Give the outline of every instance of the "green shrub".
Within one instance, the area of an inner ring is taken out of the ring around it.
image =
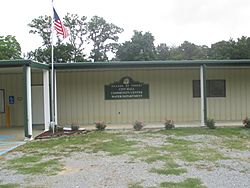
[[[212,119],[208,118],[205,123],[207,127],[211,129],[215,129],[216,128],[214,119]]]
[[[245,128],[250,128],[250,120],[247,116],[245,119],[244,118],[242,122]]]
[[[165,129],[167,130],[171,129],[175,127],[174,122],[173,120],[165,120],[164,126],[165,124]]]
[[[74,131],[78,131],[79,129],[79,125],[73,124],[71,124],[71,130]]]
[[[63,126],[59,126],[59,124],[56,128],[56,132],[63,132]]]
[[[145,124],[143,123],[145,122],[141,121],[136,120],[133,125],[134,130],[139,131],[143,128]]]
[[[98,121],[96,122],[95,123],[96,128],[98,131],[102,131],[105,130],[106,126],[105,122],[103,121]]]

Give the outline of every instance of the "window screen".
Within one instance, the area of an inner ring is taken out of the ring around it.
[[[226,97],[226,81],[224,80],[207,80],[206,83],[206,91],[207,97]],[[193,98],[200,97],[200,80],[193,80]]]

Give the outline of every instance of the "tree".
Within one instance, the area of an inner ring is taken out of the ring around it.
[[[69,40],[72,47],[72,61],[76,62],[87,61],[83,58],[85,57],[84,50],[84,44],[86,43],[87,33],[87,23],[86,21],[87,17],[85,16],[80,17],[76,14],[72,14],[66,13],[68,14],[64,17],[65,23],[64,25],[70,30],[70,35]]]
[[[21,57],[21,47],[17,40],[16,40],[15,36],[7,35],[9,36],[3,37],[5,36],[0,36],[0,59],[3,60],[16,59],[20,59]]]
[[[29,27],[31,27],[31,30],[28,32],[32,34],[37,34],[42,38],[43,42],[42,46],[46,47],[50,47],[51,43],[51,17],[46,15],[44,16],[39,16],[39,17],[32,20],[31,23],[28,24]]]
[[[93,16],[89,22],[87,27],[88,29],[88,38],[93,44],[93,49],[91,50],[90,57],[95,61],[93,62],[100,61],[107,61],[108,59],[107,52],[115,52],[118,46],[117,42],[119,38],[118,35],[119,34],[123,32],[123,29],[111,23],[106,22],[106,19],[105,21],[103,17]]]
[[[233,59],[249,59],[250,57],[250,38],[245,36],[241,36],[243,37],[237,39],[237,42],[232,42],[231,47],[232,45],[232,53],[230,58]]]
[[[85,57],[83,45],[86,40],[84,40],[84,36],[87,32],[86,27],[87,23],[86,22],[86,17],[80,17],[75,14],[68,14],[64,17],[64,25],[69,28],[70,32],[69,42],[63,43],[59,37],[56,38],[56,45],[54,45],[54,61],[57,62],[82,61],[86,61]],[[30,24],[27,25],[31,27],[30,33],[34,34],[38,34],[42,39],[42,46],[35,50],[28,53],[28,58],[36,60],[41,62],[45,62],[49,63],[51,60],[51,17],[47,16],[40,16],[32,20]]]
[[[211,59],[231,59],[231,57],[233,50],[233,45],[234,41],[231,39],[228,41],[221,41],[211,45],[211,49],[210,50],[209,55]]]
[[[184,41],[180,46],[171,48],[170,51],[170,59],[179,60],[187,60],[202,59],[206,59],[208,58],[208,54],[209,48],[206,46],[205,45],[199,46],[187,41]]]
[[[70,62],[72,59],[74,48],[71,44],[67,43],[67,44],[54,45],[54,62],[59,63],[63,63]],[[39,48],[32,51],[27,54],[28,58],[28,59],[32,59],[37,61],[40,62],[44,62],[48,63],[51,62],[51,46],[46,48],[39,47]]]
[[[145,32],[147,33],[143,34],[142,31],[134,31],[134,35],[132,36],[131,41],[127,41],[121,45],[120,45],[116,54],[116,58],[119,60],[124,61],[147,61],[154,60],[156,55],[156,53],[154,43],[154,36],[149,32]]]
[[[156,59],[159,60],[168,60],[170,57],[170,48],[164,43],[159,44],[156,48]]]

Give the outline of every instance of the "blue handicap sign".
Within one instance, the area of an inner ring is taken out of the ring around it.
[[[9,96],[9,104],[14,104],[15,103],[14,96]]]

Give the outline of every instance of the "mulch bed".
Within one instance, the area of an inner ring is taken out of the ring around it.
[[[38,139],[46,139],[59,137],[64,136],[77,135],[81,134],[85,134],[91,131],[83,130],[76,130],[78,131],[72,130],[62,130],[64,131],[60,131],[54,132],[54,133],[50,131],[46,131],[40,134],[34,138],[35,140]]]

